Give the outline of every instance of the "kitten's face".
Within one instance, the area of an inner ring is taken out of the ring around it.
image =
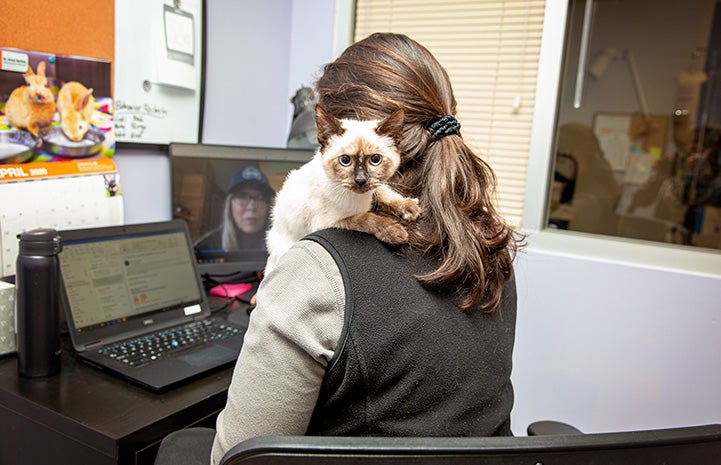
[[[319,139],[324,169],[329,177],[343,187],[357,193],[365,193],[371,191],[390,178],[399,167],[400,157],[396,147],[396,141],[400,138],[403,124],[403,110],[398,110],[382,121],[373,121],[339,120],[329,115],[318,106],[316,112]]]

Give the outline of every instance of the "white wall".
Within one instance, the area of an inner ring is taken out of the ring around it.
[[[268,147],[285,147],[292,119],[293,109],[290,99],[299,87],[312,84],[320,67],[332,58],[334,0],[315,0],[311,2],[295,0],[207,0],[207,53],[206,96],[203,135],[203,143]]]
[[[203,134],[203,142],[214,144],[264,146],[276,146],[287,137],[286,118],[288,107],[287,81],[289,77],[292,0],[213,0],[207,2],[206,95]]]
[[[313,87],[315,80],[321,75],[323,65],[332,60],[333,46],[334,0],[314,0],[314,8],[307,8],[307,2],[294,4],[291,21],[290,62],[289,75],[287,79],[288,85],[288,97],[292,97],[301,86]],[[289,106],[288,128],[292,120],[292,106]]]
[[[517,396],[512,421],[515,434],[523,434],[528,423],[541,419],[555,419],[568,422],[587,432],[646,429],[721,422],[721,279],[602,260],[568,256],[532,248],[519,257],[517,268],[519,306],[513,380]]]
[[[587,432],[721,422],[721,257],[708,254],[678,254],[676,250],[584,237],[562,236],[555,246],[545,246],[543,232],[533,233],[528,250],[519,257],[517,268],[519,296],[518,325],[514,363],[516,402],[512,417],[514,433],[523,434],[528,423],[546,418],[569,421]],[[565,19],[565,0],[548,0],[549,21],[545,28],[531,154],[524,225],[531,230],[541,228],[543,206],[537,202],[546,197],[546,179],[550,158],[554,117],[547,109],[556,107],[556,90]],[[167,218],[170,201],[167,157],[141,153],[117,153],[128,222],[150,221]],[[228,8],[231,13],[209,11],[208,17],[224,16],[229,24],[209,27],[214,30],[226,30],[225,40],[217,42],[217,57],[233,57],[243,47],[261,48],[259,36],[251,41],[232,40],[243,22],[269,17],[271,10],[286,19],[285,12],[263,7],[270,2],[236,2],[253,8],[240,9],[232,0],[212,0],[208,6]],[[208,118],[216,118],[218,131],[210,140],[252,146],[240,136],[240,126],[218,116],[225,111],[241,111],[243,106],[234,103],[236,93],[217,92],[206,108]],[[264,69],[279,69],[286,66],[276,62],[277,56],[259,52],[253,71],[236,73],[224,86],[218,82],[230,76],[209,66],[208,77],[218,89],[243,88]],[[271,119],[285,125],[290,107],[286,99],[294,83],[285,82],[287,75],[273,84],[280,100]],[[273,127],[274,135],[264,134],[257,143],[284,143],[288,131],[286,127]],[[304,65],[299,53],[288,67],[312,69],[319,60],[315,53]],[[667,257],[665,267],[647,265],[653,256]],[[291,28],[297,40],[303,37],[296,21]],[[273,34],[279,23],[274,22],[263,29]],[[332,25],[315,23],[313,27],[332,29]],[[570,242],[576,243],[574,253],[569,252]],[[304,9],[317,3],[303,1]],[[621,247],[623,257],[613,251]]]
[[[125,224],[131,224],[167,220],[171,218],[171,207],[172,203],[170,187],[170,163],[167,155],[148,149],[140,149],[138,150],[119,150],[114,157],[118,170],[124,205]]]

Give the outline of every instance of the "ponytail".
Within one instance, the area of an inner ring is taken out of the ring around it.
[[[517,248],[513,232],[497,213],[493,203],[496,179],[490,167],[470,150],[459,135],[452,135],[435,140],[431,139],[422,164],[423,187],[419,197],[423,214],[412,237],[412,245],[439,263],[438,269],[416,278],[425,285],[454,286],[458,292],[457,306],[464,310],[479,306],[485,310],[494,310],[500,303],[503,285],[512,276],[512,264]]]

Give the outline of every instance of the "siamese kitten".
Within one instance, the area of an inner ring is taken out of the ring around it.
[[[274,267],[278,260],[294,243],[311,232],[331,227],[354,230],[373,234],[379,241],[398,246],[408,241],[408,233],[399,220],[412,221],[418,218],[421,212],[417,200],[403,197],[384,183],[395,173],[400,163],[400,156],[396,145],[402,134],[404,113],[401,108],[381,121],[338,120],[324,111],[321,106],[316,106],[316,126],[320,146],[312,160],[299,168],[290,172],[276,198],[271,215],[272,225],[265,239],[269,256],[265,270],[266,274]],[[374,203],[378,210],[395,216],[396,218],[377,214],[370,211]]]

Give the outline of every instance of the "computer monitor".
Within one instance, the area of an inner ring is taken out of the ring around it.
[[[288,173],[309,161],[315,153],[309,149],[268,148],[199,144],[172,143],[169,147],[171,169],[172,217],[184,219],[188,224],[200,273],[215,278],[224,277],[263,270],[267,259],[265,244],[265,234],[270,222],[269,217],[274,195],[281,187]]]

